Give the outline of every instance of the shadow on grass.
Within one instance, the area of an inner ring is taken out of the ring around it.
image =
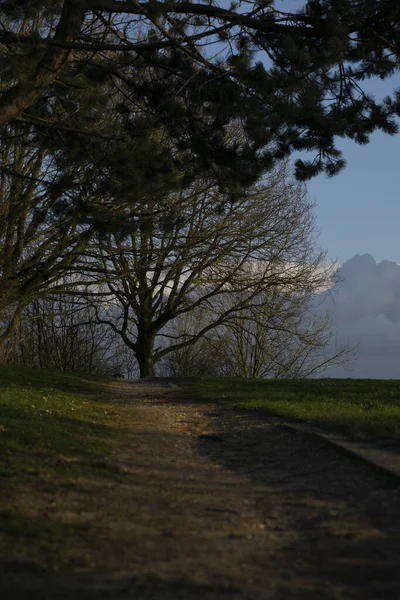
[[[122,428],[114,428],[106,424],[57,414],[48,414],[44,411],[35,411],[26,407],[6,405],[1,408],[2,433],[0,437],[0,464],[8,458],[12,461],[14,453],[20,452],[25,454],[24,459],[29,463],[35,460],[31,452],[38,452],[42,454],[57,454],[75,456],[83,456],[102,449],[107,444],[107,440],[113,439],[122,434]]]
[[[10,574],[10,565],[0,565],[0,592],[5,593],[4,598],[9,598],[15,600],[26,600],[27,596],[31,600],[121,600],[127,598],[138,600],[218,600],[222,599],[236,600],[243,597],[241,591],[229,586],[197,584],[185,578],[166,580],[156,576],[144,576],[133,573],[128,575],[111,577],[106,578],[100,574],[73,576],[44,576],[37,573],[28,575],[25,585],[21,581],[19,575],[21,571],[26,579],[26,571],[15,565],[14,570],[14,575]],[[1,583],[1,576],[5,566],[8,582]]]

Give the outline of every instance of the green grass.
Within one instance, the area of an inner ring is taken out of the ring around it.
[[[81,509],[74,508],[76,515],[72,523],[68,515],[79,491],[89,487],[94,477],[101,481],[107,479],[107,484],[112,485],[115,474],[104,469],[100,459],[113,453],[123,437],[125,430],[123,420],[110,404],[109,381],[99,378],[10,366],[0,366],[0,502],[0,560],[28,560],[41,566],[56,568],[60,565],[90,566],[90,560],[82,546],[82,536],[95,529],[100,518],[87,519],[78,515],[91,500],[85,493]]]
[[[83,455],[103,448],[105,442],[100,440],[107,432],[107,415],[99,402],[89,398],[105,383],[100,379],[81,378],[78,376],[44,370],[34,370],[11,366],[0,366],[0,454],[2,467],[6,461],[15,466],[18,454],[22,454],[25,467],[34,462],[37,454],[46,454],[48,459],[53,455]]]
[[[27,389],[43,387],[66,392],[86,393],[97,392],[99,389],[107,380],[97,376],[82,374],[70,373],[45,369],[32,368],[15,365],[0,365],[0,389],[10,386],[16,386]]]
[[[332,431],[342,433],[359,440],[365,440],[389,444],[400,444],[400,381],[394,380],[319,379],[307,380],[245,380],[226,378],[193,379],[181,380],[181,385],[203,399],[220,402],[231,409],[261,411],[271,416],[301,421]]]

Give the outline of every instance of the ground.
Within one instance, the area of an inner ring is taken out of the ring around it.
[[[71,524],[70,540],[65,534],[65,545],[76,548],[72,558],[61,563],[52,560],[52,548],[38,544],[35,554],[4,560],[0,572],[0,597],[8,599],[149,599],[238,600],[367,599],[396,600],[400,597],[400,480],[306,432],[295,432],[264,416],[221,409],[218,404],[195,400],[169,383],[118,383],[118,393],[106,399],[108,410],[113,406],[125,421],[125,436],[111,454],[99,457],[96,464],[89,464],[86,478],[57,489],[39,473],[29,494],[40,494],[41,509],[31,516],[44,526],[63,505],[63,521]]]

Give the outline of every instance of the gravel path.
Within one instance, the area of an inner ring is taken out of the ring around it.
[[[398,600],[400,596],[400,506],[399,481],[336,449],[328,443],[302,432],[295,433],[265,419],[223,410],[214,405],[188,401],[166,387],[132,385],[133,393],[123,399],[124,409],[132,416],[130,436],[120,455],[111,461],[120,476],[112,487],[94,483],[90,502],[108,511],[108,529],[96,538],[92,548],[96,572],[67,574],[29,573],[25,568],[8,566],[0,585],[1,597],[8,599],[116,599],[270,600],[353,600]]]

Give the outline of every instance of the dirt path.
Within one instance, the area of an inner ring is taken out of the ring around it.
[[[55,574],[27,572],[26,565],[4,567],[0,588],[5,599],[143,599],[244,600],[361,599],[399,600],[400,596],[400,509],[399,482],[340,452],[328,444],[302,433],[296,434],[262,419],[218,409],[215,405],[190,402],[173,390],[157,385],[132,384],[132,391],[115,401],[130,419],[130,432],[119,456],[104,458],[111,477],[94,478],[90,489],[71,492],[71,511],[82,510],[83,502],[91,511],[102,515],[103,525],[81,542],[92,554],[94,568],[89,572]]]

